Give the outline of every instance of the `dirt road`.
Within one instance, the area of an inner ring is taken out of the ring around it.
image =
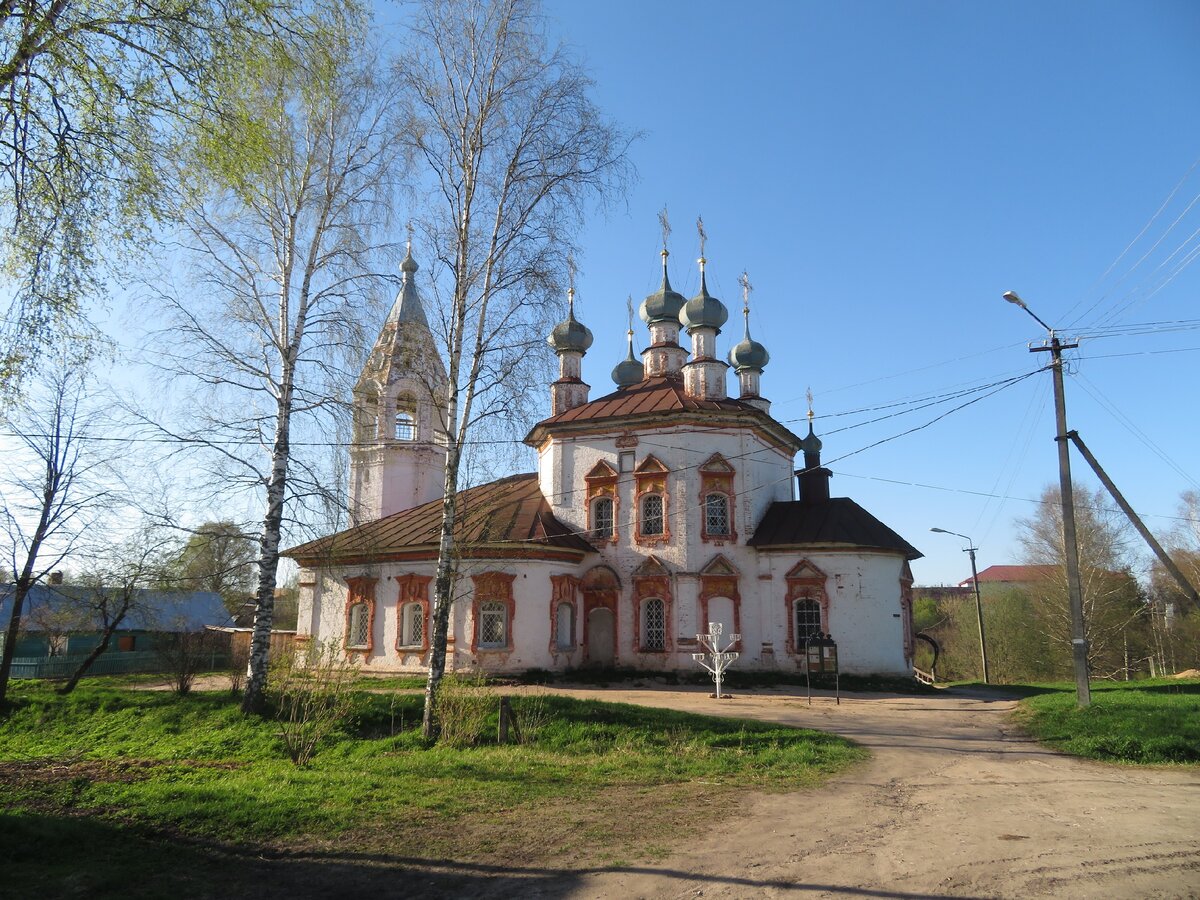
[[[700,690],[571,690],[572,695],[811,726],[845,735],[872,749],[873,760],[817,790],[791,795],[756,795],[715,823],[712,834],[657,864],[576,872],[541,869],[520,871],[453,865],[426,867],[410,884],[413,894],[473,897],[660,898],[825,897],[981,897],[1200,898],[1200,769],[1119,767],[1073,759],[1041,748],[1007,723],[1014,702],[950,693],[917,697],[854,695],[835,707],[832,698],[816,698],[810,709],[799,691],[761,691],[719,703]]]

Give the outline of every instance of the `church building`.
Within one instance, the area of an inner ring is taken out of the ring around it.
[[[450,621],[447,670],[497,673],[601,666],[658,671],[695,670],[696,634],[719,622],[725,635],[740,634],[738,670],[802,672],[805,637],[824,631],[837,641],[841,672],[911,675],[913,647],[910,562],[922,554],[850,498],[832,497],[810,411],[807,437],[800,437],[772,417],[760,386],[770,355],[749,333],[747,296],[743,337],[722,360],[715,347],[729,311],[707,288],[702,257],[699,292],[689,300],[671,288],[663,249],[661,285],[639,307],[650,338],[638,361],[630,327],[628,355],[611,371],[615,389],[593,400],[581,368],[593,334],[575,318],[572,290],[568,316],[547,338],[559,361],[559,378],[550,385],[551,414],[530,429],[524,442],[537,451],[538,470],[462,490],[458,496],[458,576]],[[419,672],[427,666],[442,501],[447,376],[423,309],[411,247],[402,264],[402,288],[355,388],[356,435],[349,466],[355,527],[285,551],[301,565],[298,638],[335,642],[371,671]],[[729,396],[730,368],[738,395]]]

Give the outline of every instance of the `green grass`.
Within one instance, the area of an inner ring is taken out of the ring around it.
[[[568,859],[643,858],[703,827],[702,803],[746,789],[789,790],[811,785],[865,757],[866,751],[834,735],[779,726],[554,696],[516,697],[514,704],[540,705],[546,720],[534,744],[424,749],[419,736],[421,696],[359,692],[351,720],[319,750],[311,766],[298,770],[286,758],[273,721],[242,717],[236,699],[225,692],[180,696],[89,684],[62,698],[46,686],[23,683],[16,689],[15,710],[0,728],[0,842],[14,856],[4,878],[24,895],[88,871],[84,894],[102,894],[130,872],[120,859],[171,860],[161,843],[184,843],[185,854],[211,859],[197,844],[225,852],[240,845],[289,854],[349,841],[362,852],[393,852],[401,846],[406,856],[535,861],[540,852]]]
[[[1036,739],[1066,753],[1105,761],[1138,764],[1200,764],[1200,681],[1167,679],[1126,682],[1092,682],[1092,704],[1086,709],[1077,708],[1074,683],[1016,686],[1025,697],[1018,711],[1018,720]]]

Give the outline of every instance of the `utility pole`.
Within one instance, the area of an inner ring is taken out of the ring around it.
[[[968,547],[963,551],[969,553],[975,597],[975,603],[979,636],[983,683],[990,684],[989,670],[980,589],[976,560],[976,554],[977,548],[971,538],[965,535],[934,527],[930,531],[961,537],[968,542]]]
[[[1077,343],[1063,344],[1053,329],[1033,313],[1015,292],[1009,291],[1003,294],[1005,300],[1022,308],[1048,331],[1050,344],[1029,348],[1031,352],[1051,352],[1057,437],[1063,536],[1067,570],[1068,592],[1072,626],[1072,650],[1077,693],[1077,705],[1082,708],[1089,706],[1091,701],[1088,671],[1088,646],[1085,630],[1069,452],[1063,377],[1062,350],[1078,347]]]

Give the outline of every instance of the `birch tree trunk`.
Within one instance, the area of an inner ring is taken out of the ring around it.
[[[242,709],[249,713],[263,710],[281,545],[308,515],[301,498],[345,504],[345,498],[332,495],[317,452],[298,450],[297,428],[304,448],[337,446],[331,437],[346,414],[352,365],[358,363],[365,343],[364,314],[378,305],[381,283],[378,268],[395,244],[374,239],[387,220],[400,161],[392,118],[391,81],[370,46],[368,25],[326,10],[327,18],[301,48],[269,45],[250,58],[224,93],[231,99],[228,117],[205,125],[182,162],[179,177],[185,193],[198,198],[176,224],[192,266],[188,290],[176,291],[167,278],[160,294],[172,321],[162,336],[187,347],[187,367],[175,373],[204,386],[200,401],[193,404],[184,450],[212,461],[208,491],[227,498],[245,490],[262,503],[253,630]]]
[[[528,403],[528,359],[545,348],[544,336],[565,292],[560,278],[586,203],[621,193],[631,171],[626,155],[629,139],[603,117],[589,98],[590,82],[581,68],[560,48],[548,43],[545,23],[536,0],[424,0],[412,15],[412,37],[397,61],[406,119],[403,139],[423,166],[424,212],[420,223],[450,286],[443,319],[448,360],[447,451],[423,731],[427,741],[437,737],[436,699],[446,667],[450,617],[456,578],[458,498],[464,453],[471,449],[471,432],[484,418],[519,418]]]

